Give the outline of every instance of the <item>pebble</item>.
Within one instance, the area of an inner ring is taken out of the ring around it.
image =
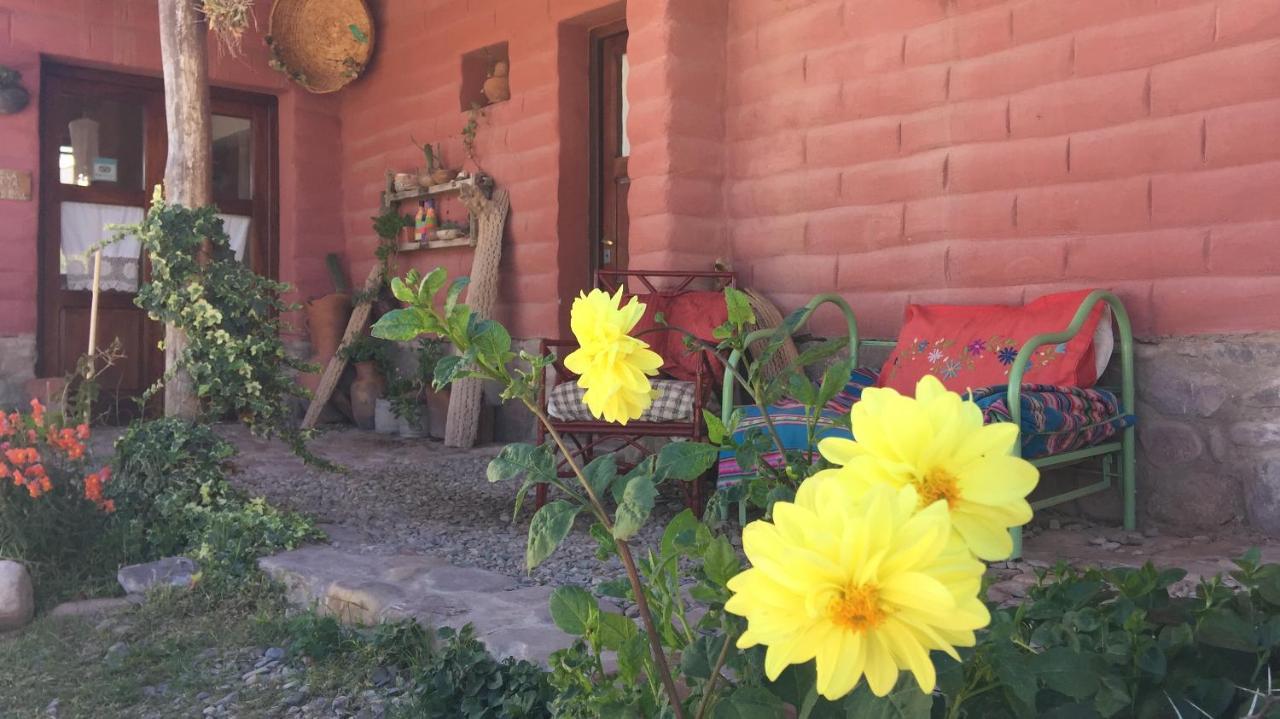
[[[237,701],[239,697],[238,692],[233,691],[215,702],[215,705],[221,707],[231,704]]]
[[[283,707],[297,707],[306,701],[306,696],[303,692],[294,691],[285,695],[282,700]]]
[[[109,647],[104,658],[109,661],[122,659],[128,652],[128,647],[126,643],[122,642],[117,642]]]
[[[1056,518],[1051,518],[1048,522],[1048,528],[1051,530],[1057,530],[1061,529],[1061,522]]]
[[[279,647],[270,647],[263,653],[263,658],[269,662],[274,661],[279,661],[283,659],[285,655],[285,650]]]

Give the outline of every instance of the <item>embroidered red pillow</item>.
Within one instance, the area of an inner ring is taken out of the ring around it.
[[[713,330],[727,321],[727,307],[722,293],[710,291],[687,291],[665,297],[664,310],[668,326],[686,331],[705,341],[714,343]],[[666,361],[661,371],[673,378],[692,382],[702,362],[701,352],[691,351],[685,347],[682,332],[668,331],[657,335],[650,343]],[[713,357],[709,363],[716,381],[722,376],[722,367]]]
[[[1007,384],[1009,370],[1024,343],[1034,335],[1060,331],[1067,328],[1090,289],[1045,296],[1023,306],[986,305],[982,306],[910,305],[896,346],[882,369],[879,386],[892,388],[906,395],[913,395],[917,381],[927,373],[938,377],[949,390],[962,392],[966,389]],[[1022,382],[1090,388],[1097,380],[1093,339],[1104,305],[1095,308],[1077,334],[1065,344],[1043,346],[1034,352]]]

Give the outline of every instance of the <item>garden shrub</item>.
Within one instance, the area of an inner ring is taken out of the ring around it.
[[[509,657],[501,661],[496,660],[476,637],[472,625],[467,625],[459,631],[444,627],[437,631],[437,649],[417,675],[417,703],[415,715],[435,719],[539,719],[553,716],[547,709],[554,695],[546,672],[533,663]]]
[[[230,485],[225,476],[226,461],[235,453],[234,447],[208,427],[174,417],[134,423],[116,443],[116,475],[108,494],[116,503],[120,537],[132,559],[149,559],[185,553],[200,561],[205,571],[238,576],[250,570],[258,557],[281,550],[294,548],[315,535],[313,524],[304,516],[278,510],[261,499],[250,499]]]

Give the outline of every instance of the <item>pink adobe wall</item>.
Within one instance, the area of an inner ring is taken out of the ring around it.
[[[317,96],[301,91],[267,67],[267,53],[259,32],[244,38],[245,56],[236,59],[212,49],[211,81],[217,85],[278,96],[279,144],[280,278],[297,285],[297,300],[326,292],[330,284],[323,260],[325,253],[344,249],[339,210],[342,183],[338,97]],[[40,63],[42,57],[65,63],[158,77],[161,65],[155,1],[139,0],[0,0],[0,63],[19,70],[33,99],[29,107],[17,115],[0,116],[0,168],[32,171],[36,189],[39,183],[38,140]],[[38,201],[0,201],[0,336],[35,333],[37,280],[36,247]],[[265,3],[257,10],[263,29],[266,25]]]
[[[1136,332],[1146,336],[1280,329],[1280,65],[1280,1],[1262,0],[737,0],[729,4],[724,121],[724,196],[732,258],[748,284],[764,289],[785,308],[796,307],[815,291],[839,291],[851,301],[871,336],[895,335],[906,302],[1015,302],[1062,288],[1095,285],[1118,289],[1134,315]]]

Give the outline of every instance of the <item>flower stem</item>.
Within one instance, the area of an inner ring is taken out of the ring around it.
[[[717,681],[720,677],[721,670],[727,658],[731,638],[727,632],[723,638],[723,645],[707,683],[696,714],[696,719],[703,719],[710,706],[710,702],[713,696]]]

